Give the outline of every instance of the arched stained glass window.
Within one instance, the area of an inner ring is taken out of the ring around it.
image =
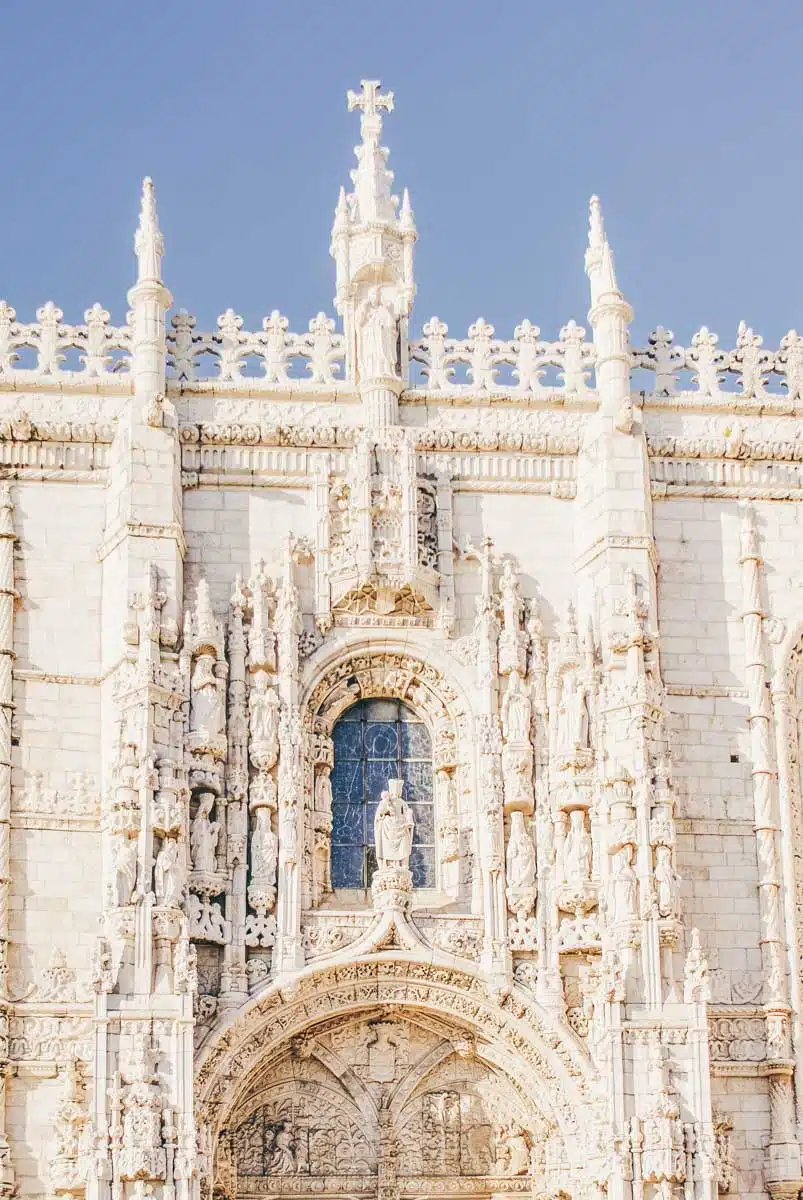
[[[374,818],[381,794],[391,777],[404,780],[404,797],[410,805],[415,823],[410,864],[414,887],[435,887],[435,845],[431,735],[426,726],[409,707],[400,701],[385,699],[359,701],[340,717],[333,728],[334,764],[332,775],[332,821],[331,867],[333,888],[368,888],[376,866],[374,839]]]

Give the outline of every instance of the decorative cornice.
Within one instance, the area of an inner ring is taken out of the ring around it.
[[[132,537],[152,539],[167,539],[175,541],[182,559],[186,557],[187,545],[182,527],[175,522],[163,523],[145,523],[129,521],[120,524],[100,545],[97,552],[97,561],[102,562],[127,537]]]

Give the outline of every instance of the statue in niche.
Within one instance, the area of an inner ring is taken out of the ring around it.
[[[638,880],[632,865],[633,857],[633,846],[627,843],[614,858],[614,870],[610,886],[610,908],[612,921],[615,923],[633,920],[637,913],[637,900]]]
[[[440,818],[456,816],[457,812],[456,784],[453,777],[446,769],[442,769],[437,772],[435,780],[436,800],[436,809]]]
[[[275,688],[269,687],[267,675],[261,671],[256,674],[249,698],[250,757],[255,766],[262,770],[269,770],[275,765],[278,755],[279,744],[278,735],[279,713],[279,701]]]
[[[196,818],[192,821],[190,840],[193,869],[198,872],[213,873],[217,870],[216,853],[220,832],[220,823],[210,820],[210,814],[215,798],[212,793],[203,793],[200,798]]]
[[[508,846],[506,867],[507,885],[511,892],[521,892],[534,889],[535,884],[536,870],[535,849],[532,839],[525,826],[523,812],[517,811],[511,815],[511,828]]]
[[[297,1170],[296,1155],[296,1143],[292,1123],[288,1120],[284,1120],[275,1132],[268,1162],[268,1174],[283,1175],[295,1174]]]
[[[586,825],[585,811],[576,808],[570,814],[570,827],[566,840],[564,857],[565,873],[567,880],[581,882],[590,879],[592,863],[592,841]]]
[[[375,286],[358,306],[356,315],[358,350],[358,364],[360,377],[364,379],[396,376],[398,330],[396,320],[390,308],[383,302],[381,288]]]
[[[503,624],[506,633],[518,633],[520,629],[523,610],[523,602],[520,595],[518,580],[510,559],[505,559],[499,585],[502,598]]]
[[[316,778],[315,785],[315,811],[331,817],[332,803],[332,787],[331,783],[330,772],[328,768],[323,768],[319,772]]]
[[[137,879],[138,848],[136,839],[131,839],[124,836],[115,839],[112,855],[114,874],[114,897],[115,903],[124,906],[130,904],[132,896],[136,887]]]
[[[177,840],[173,838],[169,838],[164,841],[156,859],[154,870],[154,888],[158,905],[169,907],[177,907],[180,903],[183,890],[182,868],[179,858],[179,848]]]
[[[410,807],[402,797],[403,781],[399,779],[389,779],[388,790],[383,791],[374,821],[374,833],[377,861],[380,869],[388,869],[396,867],[407,868],[411,852],[414,822]]]
[[[569,672],[563,676],[563,684],[558,713],[558,748],[567,754],[577,749],[587,749],[589,744],[589,722],[585,688],[579,686],[573,673]]]
[[[657,899],[658,911],[661,917],[675,917],[679,910],[679,879],[672,863],[670,847],[660,844],[656,849],[654,875],[657,892]]]
[[[225,705],[223,689],[215,674],[216,661],[213,654],[203,653],[197,657],[191,680],[191,730],[203,734],[210,739],[215,739],[223,733],[225,724]]]
[[[513,670],[510,675],[501,710],[502,727],[505,740],[509,743],[528,743],[530,738],[531,714],[531,702],[518,671]]]
[[[518,1124],[511,1122],[507,1125],[498,1127],[494,1132],[495,1156],[494,1168],[497,1174],[509,1177],[515,1177],[527,1174],[530,1166],[530,1150],[526,1134]]]
[[[251,849],[252,855],[252,876],[258,879],[262,887],[274,887],[276,880],[276,868],[278,849],[278,838],[271,827],[271,814],[268,808],[262,807],[256,810],[256,821],[252,837]]]

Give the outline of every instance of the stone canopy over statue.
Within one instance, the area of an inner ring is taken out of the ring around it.
[[[389,779],[388,790],[382,792],[380,803],[375,814],[374,825],[375,844],[378,867],[382,870],[396,868],[407,869],[409,862],[412,846],[414,823],[411,809],[402,796],[403,779]]]

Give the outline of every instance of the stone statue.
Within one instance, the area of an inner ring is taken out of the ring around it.
[[[324,814],[331,816],[332,802],[332,787],[331,783],[330,772],[328,768],[321,769],[316,777],[315,786],[315,811]]]
[[[180,903],[183,889],[182,868],[179,859],[179,849],[178,842],[173,838],[169,838],[164,841],[156,859],[154,871],[154,888],[158,904],[167,907],[177,907]]]
[[[136,839],[130,839],[124,835],[116,839],[112,853],[114,872],[114,887],[116,903],[124,906],[130,904],[137,882],[137,870],[138,848]]]
[[[511,892],[520,892],[533,889],[535,885],[536,870],[535,849],[532,838],[525,827],[523,812],[515,811],[511,816],[511,827],[508,845],[506,866],[507,884]]]
[[[380,869],[398,867],[407,868],[411,852],[414,823],[411,810],[402,796],[403,781],[398,779],[390,779],[388,790],[382,792],[380,802],[374,820],[374,833],[377,861]]]
[[[192,821],[190,840],[193,869],[198,872],[213,873],[217,870],[216,852],[220,831],[219,822],[210,821],[210,814],[215,798],[212,793],[203,793],[200,798],[196,818]]]
[[[590,879],[592,862],[592,841],[586,826],[586,820],[584,810],[576,809],[570,813],[570,828],[566,839],[564,860],[566,878],[570,881],[585,881]]]
[[[614,863],[614,873],[611,879],[610,903],[611,918],[614,923],[633,920],[637,913],[637,899],[638,881],[632,866],[633,848],[629,843],[617,854]]]
[[[505,740],[509,743],[528,743],[530,738],[531,712],[531,702],[518,671],[513,670],[510,675],[501,710],[502,727]]]
[[[274,887],[276,880],[276,868],[278,849],[278,838],[272,829],[270,809],[263,807],[256,810],[256,821],[251,843],[252,861],[252,876],[258,879],[262,887]]]
[[[383,301],[381,289],[377,287],[372,289],[358,307],[356,315],[358,346],[358,363],[360,378],[365,379],[392,376],[396,375],[398,325],[391,310]]]
[[[679,910],[679,879],[672,863],[670,847],[660,844],[655,850],[655,861],[654,876],[657,892],[657,903],[660,916],[665,917],[673,917],[677,915]]]
[[[494,1132],[495,1154],[494,1168],[496,1173],[510,1177],[520,1176],[528,1173],[530,1164],[530,1150],[526,1134],[517,1124],[511,1122],[507,1125],[498,1127]]]
[[[215,657],[208,653],[202,653],[197,658],[191,680],[191,728],[193,732],[201,733],[210,739],[215,739],[223,733],[225,725],[225,714],[223,688],[215,673]]]
[[[249,698],[249,714],[250,756],[253,763],[261,770],[270,770],[277,761],[279,745],[278,735],[279,713],[279,701],[275,688],[269,687],[267,675],[261,671],[256,674]]]
[[[499,587],[502,597],[503,625],[506,633],[518,633],[520,629],[523,610],[523,604],[520,594],[518,581],[512,563],[509,559],[505,559],[501,576],[499,582]]]
[[[275,1133],[268,1163],[268,1174],[285,1175],[296,1173],[297,1168],[296,1159],[296,1145],[292,1123],[288,1120],[284,1120]]]
[[[579,687],[573,674],[569,672],[564,675],[562,692],[558,712],[558,748],[566,752],[588,748],[589,728],[585,688]]]

